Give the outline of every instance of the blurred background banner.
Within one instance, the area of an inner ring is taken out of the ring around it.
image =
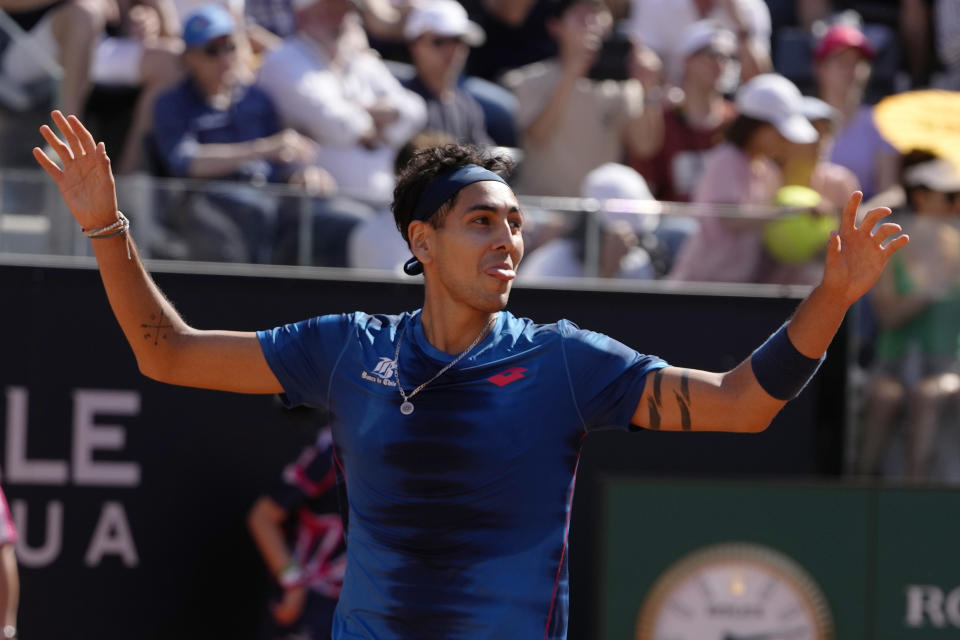
[[[274,397],[235,395],[165,386],[142,377],[110,311],[96,272],[88,267],[0,266],[5,313],[0,314],[0,328],[7,337],[0,364],[0,476],[22,537],[18,545],[23,587],[19,626],[26,638],[76,637],[78,629],[102,639],[157,638],[253,638],[268,581],[245,526],[246,511],[321,426],[316,412],[284,412]],[[572,612],[570,638],[594,637],[598,562],[593,552],[600,532],[600,476],[611,473],[690,475],[836,475],[841,472],[845,347],[842,335],[812,385],[760,436],[604,431],[585,439],[571,533]],[[614,291],[523,287],[516,291],[510,307],[515,314],[549,322],[563,316],[640,348],[692,366],[722,369],[742,359],[794,309],[796,298],[749,295],[688,295],[643,289]],[[252,330],[321,314],[366,309],[393,313],[417,307],[422,294],[419,285],[360,279],[345,272],[319,276],[292,268],[205,267],[155,263],[157,282],[194,326]],[[163,341],[164,318],[155,318],[143,331]],[[724,327],[722,341],[713,328]],[[627,511],[646,512],[652,505]]]
[[[731,638],[752,637],[839,638],[855,640],[954,638],[960,631],[960,561],[955,551],[960,490],[902,489],[823,483],[757,483],[645,480],[612,475],[603,479],[602,576],[595,600],[602,614],[595,638],[647,638],[639,632],[645,622],[659,630],[696,629],[695,633],[675,637]],[[739,552],[719,559],[709,553],[719,545],[734,545]]]

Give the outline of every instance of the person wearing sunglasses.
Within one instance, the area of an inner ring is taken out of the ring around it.
[[[180,84],[159,97],[155,109],[153,129],[148,142],[159,173],[176,177],[231,180],[245,183],[282,182],[304,185],[310,193],[323,194],[334,188],[329,176],[313,163],[317,146],[308,138],[291,129],[282,128],[272,101],[261,89],[246,83],[235,35],[235,22],[225,9],[213,4],[199,7],[185,21],[183,36],[186,45],[182,58],[188,74]],[[225,217],[209,230],[215,237],[196,251],[214,251],[196,258],[238,261],[261,261],[273,248],[263,244],[274,235],[267,233],[274,220],[270,212],[259,206],[242,206],[234,200],[239,191],[207,196],[207,199],[229,199],[214,206]],[[192,243],[205,234],[198,233],[198,220],[192,220],[190,229],[184,234]],[[221,228],[214,234],[213,227]]]
[[[234,22],[227,11],[216,5],[205,5],[196,10],[185,22],[184,37],[186,48],[182,58],[188,75],[181,84],[158,98],[153,138],[158,147],[164,167],[171,175],[198,178],[264,179],[275,182],[282,176],[288,179],[302,167],[312,162],[315,151],[315,143],[291,129],[282,129],[272,101],[260,88],[242,83]]]
[[[415,6],[405,22],[404,33],[416,72],[415,76],[403,82],[404,86],[422,97],[427,105],[427,130],[450,134],[456,142],[487,145],[494,143],[486,131],[484,112],[479,102],[457,85],[471,47],[484,43],[485,35],[481,27],[468,19],[467,11],[454,0],[432,0],[427,3]]]

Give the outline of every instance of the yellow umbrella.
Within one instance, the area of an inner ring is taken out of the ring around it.
[[[949,160],[960,166],[960,92],[939,90],[920,90],[896,94],[883,99],[874,107],[874,120],[881,134],[899,151],[905,152],[915,149],[925,149]]]

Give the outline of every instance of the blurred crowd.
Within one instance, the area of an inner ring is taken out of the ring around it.
[[[820,277],[823,248],[850,193],[860,189],[868,205],[888,205],[914,238],[860,312],[866,414],[857,463],[864,474],[883,470],[887,439],[896,418],[907,422],[903,472],[917,478],[930,475],[937,426],[960,393],[958,366],[960,251],[960,179],[951,152],[951,117],[960,107],[960,1],[937,0],[215,0],[0,0],[4,37],[0,44],[0,100],[5,116],[30,107],[46,77],[59,74],[53,102],[108,132],[122,132],[110,148],[117,174],[189,179],[190,187],[158,191],[149,256],[268,263],[308,263],[397,271],[409,255],[388,211],[396,173],[418,148],[453,142],[488,146],[515,161],[511,183],[528,206],[521,280],[587,276],[708,282],[815,284]]]

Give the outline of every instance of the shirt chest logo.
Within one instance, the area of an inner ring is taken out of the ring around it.
[[[397,364],[394,359],[387,357],[381,357],[371,373],[366,371],[361,371],[361,378],[365,380],[386,386],[392,387],[396,387],[395,374]]]
[[[528,370],[527,368],[519,367],[511,367],[487,379],[490,382],[500,387],[503,387],[523,378]]]

